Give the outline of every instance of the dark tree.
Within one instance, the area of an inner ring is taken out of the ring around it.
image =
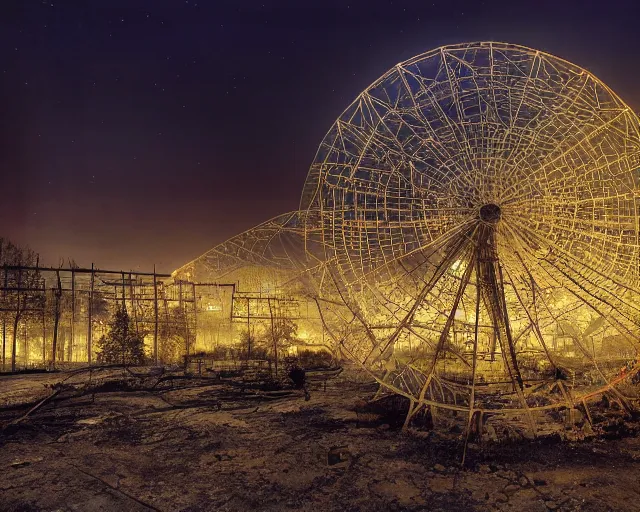
[[[138,365],[144,363],[144,342],[142,336],[136,333],[125,306],[118,306],[109,324],[109,331],[107,335],[103,335],[97,342],[102,362],[111,364],[112,363],[127,365]]]
[[[37,269],[38,263],[38,255],[30,249],[16,246],[9,241],[0,238],[0,264],[3,268],[0,299],[0,311],[2,318],[2,358],[4,367],[6,344],[6,333],[8,325],[12,327],[11,356],[11,370],[16,371],[17,336],[20,323],[25,322],[37,317],[43,309],[45,300],[42,279],[40,273]]]

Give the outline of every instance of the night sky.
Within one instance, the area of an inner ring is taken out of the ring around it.
[[[297,208],[304,179],[319,142],[339,114],[365,87],[396,63],[440,45],[477,40],[497,40],[527,45],[562,57],[594,72],[636,110],[640,112],[640,13],[633,0],[625,1],[431,1],[189,0],[0,0],[0,235],[40,252],[42,263],[53,265],[72,257],[81,267],[94,263],[101,268],[170,271],[195,258],[218,243],[269,218]]]

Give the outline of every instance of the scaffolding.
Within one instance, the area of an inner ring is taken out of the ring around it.
[[[1,267],[0,314],[2,340],[1,359],[3,372],[31,368],[46,368],[97,363],[100,355],[95,342],[107,333],[109,321],[118,305],[126,308],[136,333],[144,339],[148,360],[154,364],[180,361],[186,356],[236,348],[240,332],[245,331],[255,334],[287,319],[300,320],[299,300],[274,293],[239,291],[236,283],[198,282],[172,279],[170,275],[152,272],[121,271],[76,267],[60,268],[33,266],[6,265]],[[162,347],[167,332],[180,338],[179,351],[170,362]]]
[[[53,367],[61,365],[95,363],[97,355],[95,341],[105,334],[108,322],[116,304],[126,307],[135,329],[146,341],[151,359],[157,363],[159,355],[158,345],[159,341],[158,331],[163,321],[161,315],[172,305],[181,305],[175,294],[175,285],[168,281],[169,275],[153,272],[119,271],[69,266],[60,268],[33,266],[5,265],[0,268],[2,279],[0,289],[0,308],[2,327],[2,371],[34,367]]]

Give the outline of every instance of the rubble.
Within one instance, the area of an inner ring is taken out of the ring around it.
[[[640,438],[624,432],[634,432],[637,424],[628,420],[623,431],[614,420],[619,436],[608,440],[596,437],[575,443],[558,439],[478,444],[468,450],[466,466],[461,466],[462,447],[456,435],[413,427],[404,433],[383,408],[365,423],[356,411],[365,409],[370,392],[365,385],[358,387],[346,377],[327,380],[327,389],[311,389],[311,399],[306,402],[303,390],[285,389],[263,392],[258,384],[241,388],[233,380],[213,382],[206,377],[166,380],[155,386],[157,378],[140,369],[133,372],[113,368],[95,371],[89,387],[80,373],[67,380],[69,387],[0,435],[0,490],[3,510],[212,510],[256,510],[279,511],[286,507],[306,511],[372,510],[559,511],[582,510],[584,502],[592,504],[590,510],[637,510],[637,480],[640,475]],[[38,387],[24,381],[34,376],[4,378],[0,387],[0,426],[11,422],[51,394],[52,385],[65,376],[38,377]]]

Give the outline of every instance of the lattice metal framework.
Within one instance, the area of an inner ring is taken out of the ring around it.
[[[320,146],[304,186],[300,210],[275,219],[234,238],[177,271],[178,276],[210,280],[230,275],[277,278],[279,287],[307,297],[316,304],[325,329],[342,351],[375,377],[383,388],[411,399],[410,416],[423,409],[456,411],[469,419],[498,412],[518,418],[535,432],[540,415],[566,406],[572,410],[605,392],[628,408],[625,385],[638,368],[640,321],[640,128],[638,116],[604,84],[586,70],[553,56],[521,46],[499,43],[474,43],[442,47],[397,65],[361,93],[332,126]]]

